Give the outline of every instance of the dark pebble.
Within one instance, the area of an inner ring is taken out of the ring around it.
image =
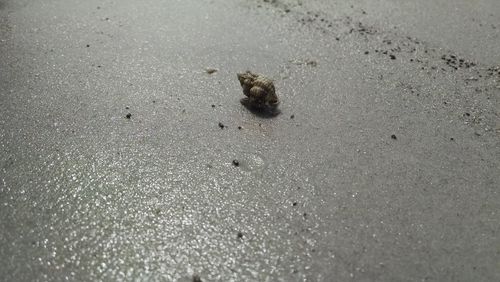
[[[285,12],[288,13],[290,12],[290,9],[285,9]]]
[[[240,126],[238,126],[238,129],[241,130],[243,128]]]
[[[218,124],[218,126],[222,129],[224,129],[225,125],[224,127],[224,123],[223,125],[220,121]]]
[[[212,74],[218,71],[216,70],[218,69],[209,68],[205,70],[207,71],[206,72],[209,74]]]
[[[90,47],[89,43],[88,45],[87,43],[86,47]]]
[[[293,206],[297,206],[298,203],[297,202],[293,202],[292,206],[293,204]]]
[[[292,115],[291,114],[290,119],[294,119],[294,117],[296,116]]]
[[[396,135],[394,134],[390,136],[392,137],[391,138],[395,140],[397,139]]]
[[[127,119],[130,119],[131,117],[131,113],[128,113],[126,116]]]
[[[465,113],[465,116],[470,116],[470,113]]]
[[[242,237],[243,239],[243,234],[241,231],[237,233],[237,237],[241,239]]]
[[[367,55],[369,54],[369,51],[365,51],[364,54]]]
[[[125,109],[129,109],[129,106],[126,106]]]
[[[451,141],[455,141],[454,140],[453,136],[452,138],[450,138]]]
[[[390,57],[390,59],[395,60],[396,58],[396,56],[391,54]]]
[[[233,160],[232,163],[234,166],[238,167],[239,165],[239,161],[237,160]]]
[[[192,278],[192,281],[195,282],[202,282],[202,281],[199,275],[195,274],[194,274]]]
[[[210,106],[213,108],[215,108],[215,105],[213,104]]]

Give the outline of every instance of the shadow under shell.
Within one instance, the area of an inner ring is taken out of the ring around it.
[[[251,103],[249,99],[247,98],[242,98],[240,101],[243,106],[248,110],[257,116],[264,118],[273,118],[281,114],[281,112],[278,108],[279,103],[274,105],[261,104]]]

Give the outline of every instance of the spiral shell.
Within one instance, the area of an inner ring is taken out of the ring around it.
[[[238,78],[243,89],[244,95],[249,97],[241,101],[250,104],[250,105],[259,107],[266,106],[277,106],[279,103],[278,97],[277,97],[273,80],[266,77],[262,75],[253,73],[249,71],[245,73],[241,73],[237,74]]]

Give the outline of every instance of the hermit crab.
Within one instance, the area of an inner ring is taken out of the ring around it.
[[[272,80],[262,75],[253,73],[249,71],[244,72],[246,73],[238,73],[237,76],[242,88],[243,88],[243,94],[247,97],[240,99],[241,103],[245,106],[254,108],[259,109],[275,109],[279,105],[279,101],[276,93],[274,84]]]

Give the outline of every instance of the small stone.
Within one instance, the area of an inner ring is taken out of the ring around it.
[[[90,47],[89,43],[88,45],[87,43],[86,47]]]
[[[395,134],[392,134],[391,137],[391,139],[396,140],[397,140],[397,138]]]
[[[238,167],[239,165],[239,161],[237,160],[233,160],[232,163],[234,166]]]
[[[129,106],[126,106],[125,109],[129,109]]]
[[[130,114],[132,113],[128,113],[127,115],[126,113],[126,118],[129,119],[130,119],[132,115]]]
[[[219,122],[218,125],[221,129],[225,129],[223,128],[225,127],[223,123]]]
[[[292,114],[290,117],[290,119],[294,119],[295,116]]]
[[[205,70],[208,74],[212,74],[218,71],[217,69],[212,68],[208,68]]]
[[[213,104],[210,106],[213,108],[217,107]]]
[[[199,275],[197,274],[193,274],[192,279],[193,282],[202,282],[202,281]]]
[[[365,51],[364,54],[367,55],[369,54],[369,51]]]
[[[396,56],[391,54],[390,57],[390,59],[395,60],[396,58]]]
[[[237,234],[237,236],[239,239],[243,238],[243,234],[240,230]]]
[[[240,126],[238,126],[238,129],[241,130],[243,128]]]
[[[297,206],[298,203],[297,202],[293,202],[292,206],[293,204],[293,206]]]

